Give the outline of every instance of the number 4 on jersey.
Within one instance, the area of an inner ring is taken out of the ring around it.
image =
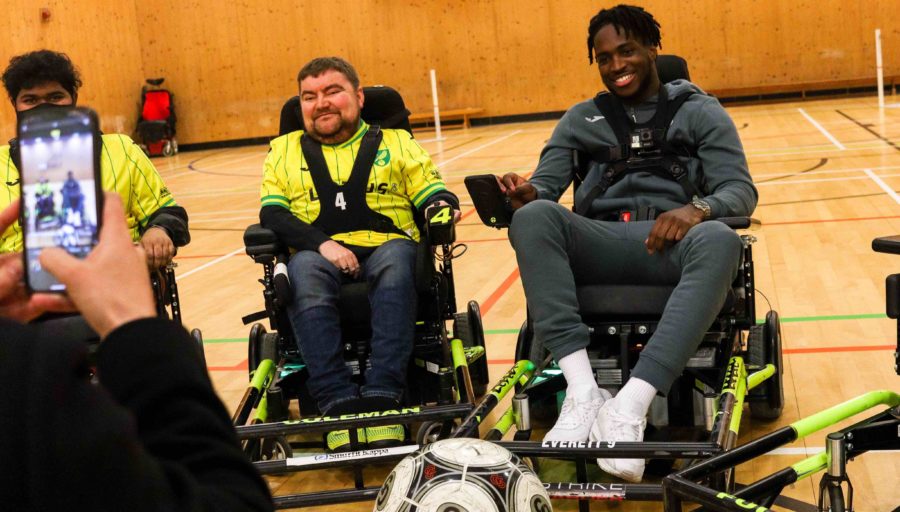
[[[343,210],[346,210],[346,206],[347,204],[344,198],[343,192],[338,192],[335,197],[335,206],[338,207]]]

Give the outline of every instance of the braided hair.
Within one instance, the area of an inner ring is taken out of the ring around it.
[[[621,4],[611,8],[602,10],[590,20],[588,31],[587,43],[590,63],[594,63],[594,39],[597,33],[603,26],[612,25],[616,28],[617,34],[624,30],[626,37],[632,37],[647,46],[661,48],[660,25],[649,12],[640,7]]]

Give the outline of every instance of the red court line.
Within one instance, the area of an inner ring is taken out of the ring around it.
[[[824,219],[800,221],[770,222],[765,222],[761,225],[764,227],[768,226],[781,225],[808,224],[842,222],[866,221],[871,220],[876,220],[895,219],[900,218],[899,214],[894,216],[886,216],[872,217],[856,218],[834,219]]]
[[[211,366],[207,367],[208,371],[237,371],[242,370],[246,371],[248,366],[248,359],[244,359],[244,360],[233,366]]]
[[[514,270],[501,284],[483,303],[480,308],[482,316],[486,316],[495,303],[501,298],[510,287],[519,277],[519,270],[517,266]]]
[[[459,223],[460,222],[465,219],[469,216],[477,211],[475,208],[473,208],[461,215],[460,219]]]

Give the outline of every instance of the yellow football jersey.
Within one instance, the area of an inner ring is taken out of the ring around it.
[[[136,242],[140,240],[142,230],[151,215],[159,208],[176,205],[174,198],[163,182],[157,171],[145,153],[127,136],[119,134],[107,134],[102,136],[102,147],[100,157],[102,188],[107,191],[115,191],[121,196],[125,210],[126,219],[132,238]],[[19,172],[11,160],[9,146],[1,146],[0,151],[0,177],[4,178],[0,186],[0,211],[20,196]],[[16,223],[0,236],[0,253],[21,251],[23,247],[21,227]]]
[[[366,202],[370,209],[391,219],[397,227],[416,240],[420,238],[414,219],[414,207],[419,208],[431,195],[447,189],[439,172],[426,151],[404,130],[384,129],[382,142],[379,146],[368,180],[366,191]],[[261,206],[277,205],[288,209],[302,221],[312,225],[322,210],[306,160],[301,149],[300,139],[304,131],[296,131],[274,139],[270,144],[271,149],[265,161],[261,195]],[[360,128],[350,140],[338,145],[322,145],[322,151],[332,180],[340,186],[348,180],[363,137],[370,127],[362,121]],[[400,234],[369,231],[354,231],[347,233],[330,234],[334,240],[361,247],[374,247],[396,238],[403,238]]]

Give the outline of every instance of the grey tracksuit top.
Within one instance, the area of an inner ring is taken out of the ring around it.
[[[711,217],[749,216],[755,208],[759,196],[750,177],[747,163],[735,125],[717,100],[686,80],[676,80],[664,85],[670,99],[688,90],[696,91],[678,110],[667,132],[667,139],[696,148],[698,158],[685,158],[690,179],[704,195],[711,208]],[[537,190],[538,198],[557,201],[572,181],[574,176],[572,149],[592,152],[603,146],[618,145],[615,133],[592,100],[588,99],[571,107],[559,122],[542,153],[536,170],[530,180]],[[627,175],[594,200],[588,216],[598,218],[607,214],[652,205],[659,211],[666,211],[686,205],[692,199],[677,182],[646,172],[635,172]],[[593,164],[584,182],[575,193],[575,201],[578,205],[598,182],[607,164]],[[657,95],[635,107],[626,106],[626,112],[637,122],[646,122],[653,117],[657,104]]]

